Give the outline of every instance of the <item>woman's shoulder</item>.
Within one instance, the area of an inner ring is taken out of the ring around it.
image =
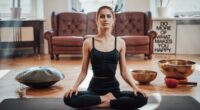
[[[92,38],[94,37],[89,37],[85,38],[85,39],[83,43],[84,46],[86,46],[90,47],[92,44]]]
[[[124,38],[123,40],[121,37],[115,37],[117,38],[117,42],[120,44],[125,44]]]
[[[91,39],[95,37],[91,36],[86,36],[84,41],[85,43],[89,43],[93,40]]]

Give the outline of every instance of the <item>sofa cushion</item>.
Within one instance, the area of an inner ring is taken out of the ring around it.
[[[79,36],[81,37],[75,36],[54,36],[52,39],[52,44],[56,46],[81,46],[82,48],[83,41],[83,37]]]
[[[75,46],[76,47],[71,46],[68,48],[67,48],[64,46],[54,46],[52,47],[55,54],[82,54],[82,48],[80,45],[79,47]]]
[[[124,40],[125,41],[127,46],[136,46],[145,45],[149,45],[150,41],[149,37],[147,36],[140,36],[135,35],[131,36],[121,36],[122,40],[123,38]]]

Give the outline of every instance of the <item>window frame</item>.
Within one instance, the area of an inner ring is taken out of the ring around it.
[[[70,10],[72,11],[83,12],[81,11],[85,10],[83,13],[85,13],[97,11],[98,8],[103,5],[106,5],[106,3],[110,3],[109,4],[113,2],[115,4],[110,5],[112,6],[108,5],[109,6],[114,9],[113,10],[116,8],[115,7],[115,6],[118,2],[118,0],[104,0],[100,1],[94,0],[78,0],[76,1],[72,1],[71,3],[71,7],[75,9],[76,10]],[[91,9],[93,10],[89,9],[87,11],[84,6],[83,8],[84,1],[86,5],[87,4],[97,4],[98,3],[99,5],[100,6],[97,5],[96,8],[97,9],[93,8]],[[122,4],[125,4],[123,2],[122,0]],[[122,11],[124,7],[123,7],[121,11]],[[81,5],[81,9],[80,7]],[[77,5],[78,4],[80,5]]]
[[[30,0],[31,3],[30,4],[31,9],[30,7],[30,13],[21,13],[21,18],[35,18],[37,14],[36,14],[37,0]],[[0,18],[11,18],[11,11],[8,12],[10,13],[0,12]],[[12,5],[12,0],[11,3]]]
[[[166,1],[168,1],[168,0],[166,0],[165,0],[165,3],[163,7],[167,7],[167,17],[172,18],[177,17],[175,16],[179,16],[182,17],[180,16],[188,17],[193,16],[197,15],[195,16],[200,16],[200,6],[198,5],[198,7],[191,8],[192,6],[193,5],[188,5],[188,8],[184,3],[180,2],[183,4],[176,5],[182,0],[172,1],[174,0],[169,0],[169,4],[168,2],[168,5],[166,5]],[[158,7],[160,6],[159,3],[160,0],[151,0],[151,7],[150,5],[151,9],[150,9],[152,12],[152,16],[156,18],[156,17],[160,17],[158,15]],[[200,3],[200,1],[198,0],[194,0],[196,1],[189,1],[193,3],[190,4],[199,4]],[[195,2],[198,1],[198,3]],[[186,8],[183,8],[184,7]]]

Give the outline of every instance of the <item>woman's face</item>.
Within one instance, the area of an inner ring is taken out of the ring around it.
[[[105,8],[101,10],[98,16],[97,21],[97,25],[102,29],[110,29],[111,28],[112,29],[114,22],[114,18],[111,11],[108,9]]]

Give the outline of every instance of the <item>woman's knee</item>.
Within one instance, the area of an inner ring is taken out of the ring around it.
[[[69,97],[65,94],[63,99],[65,104],[69,106],[73,105],[72,104],[71,98]]]
[[[64,99],[64,103],[69,106],[73,108],[79,108],[79,106],[78,101],[77,103],[75,99],[74,101],[75,96],[73,94],[71,97],[67,97],[65,94],[63,101]]]
[[[141,107],[147,104],[148,98],[144,96],[142,95],[144,94],[138,93],[137,95],[138,107]]]

